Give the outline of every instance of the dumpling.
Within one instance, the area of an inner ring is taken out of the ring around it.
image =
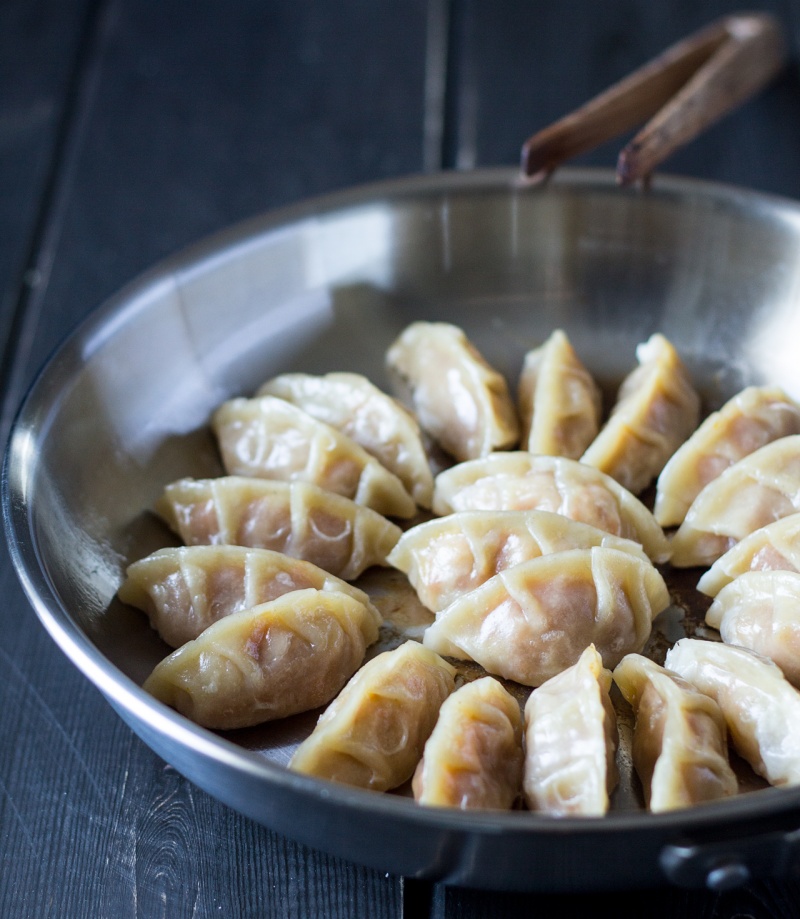
[[[713,598],[728,583],[748,571],[784,570],[800,572],[800,514],[792,514],[762,527],[746,536],[720,557],[700,579],[697,586],[700,591]]]
[[[575,664],[553,677],[531,693],[525,707],[525,747],[524,796],[529,809],[559,816],[601,816],[608,810],[610,795],[619,780],[615,757],[618,741],[616,716],[610,698],[611,672],[603,667],[602,661],[594,646],[589,645]]]
[[[305,482],[286,482],[234,476],[213,479],[182,479],[167,486],[154,509],[188,545],[230,544],[275,550],[313,563],[337,576],[353,580],[371,565],[385,565],[387,556],[401,536],[400,528],[372,509]]]
[[[796,686],[800,686],[800,573],[793,571],[747,571],[723,588],[706,613],[706,623],[719,631],[724,642],[748,648],[770,659],[779,666],[788,680]]]
[[[710,565],[744,537],[764,526],[800,510],[800,435],[794,435],[771,442],[734,464],[706,486],[696,498],[672,540],[672,565],[679,567]]]
[[[204,727],[225,730],[251,726],[313,709],[328,703],[358,668],[369,645],[378,639],[378,627],[371,609],[347,593],[309,589],[292,592],[254,608],[234,613],[208,627],[198,638],[185,644],[156,666],[142,688],[155,697]]]
[[[290,763],[290,769],[320,778],[379,791],[395,788],[410,779],[423,753],[423,748],[435,725],[441,705],[454,689],[455,668],[435,654],[412,640],[393,650],[382,653],[364,665],[320,718],[313,732],[297,749]]]
[[[641,650],[650,634],[652,619],[670,604],[669,593],[662,577],[648,560],[610,548],[598,548],[571,550],[537,558],[501,572],[442,611],[424,633],[423,644],[442,655],[478,662],[487,672],[536,687],[576,662],[587,645],[593,642],[607,667],[613,667],[627,653]]]
[[[700,399],[693,387],[688,373],[673,346],[663,335],[655,334],[646,342],[639,345],[636,352],[639,365],[622,383],[616,403],[606,424],[581,458],[582,462],[595,467],[611,476],[633,493],[639,493],[659,474],[670,457],[695,429],[699,422]]]
[[[718,411],[710,415],[670,459],[658,478],[654,515],[662,527],[679,525],[696,497],[707,484],[736,462],[768,443],[783,437],[800,433],[800,407],[777,387],[754,387],[745,389],[731,399]]]
[[[424,605],[435,613],[483,583],[500,571],[537,557],[559,551],[603,545],[646,558],[641,546],[634,541],[616,537],[596,528],[547,511],[464,511],[422,523],[406,531],[387,558],[388,563],[404,572]]]
[[[257,396],[271,395],[289,401],[316,419],[336,428],[356,442],[399,478],[418,505],[429,508],[432,500],[433,478],[417,421],[404,407],[376,387],[365,377],[358,374],[341,372],[318,376],[300,373],[283,374],[268,381],[258,389]]]
[[[379,626],[382,618],[365,593],[312,564],[273,551],[232,546],[198,546],[162,549],[128,567],[125,580],[117,592],[121,601],[144,611],[164,641],[175,648],[197,637],[214,622],[233,613],[259,605],[291,591],[309,588],[345,593],[362,602]]]
[[[519,436],[519,425],[515,408],[504,377],[488,365],[460,328],[446,323],[416,322],[409,325],[388,350],[386,360],[391,377],[399,392],[407,392],[421,426],[444,450],[460,461],[484,456],[494,450],[515,446]]]
[[[212,426],[218,440],[225,470],[229,474],[292,481],[306,481],[370,507],[388,516],[411,517],[416,513],[416,505],[398,478],[352,440],[330,426],[316,420],[292,404],[271,395],[255,399],[237,398],[224,403],[213,415]]]
[[[734,747],[756,772],[774,786],[800,784],[800,694],[785,678],[777,665],[750,650],[722,643],[692,639],[682,639],[667,653],[665,665],[714,699],[722,710]]]
[[[640,542],[648,556],[656,562],[665,562],[670,556],[669,544],[662,530],[644,504],[610,477],[592,467],[564,457],[539,456],[522,451],[493,454],[485,458],[460,464],[439,474],[435,480],[433,509],[439,515],[468,510],[546,510],[594,526],[611,534]]]
[[[717,703],[680,677],[639,654],[625,656],[613,672],[614,681],[635,713],[636,719],[632,747],[633,763],[644,789],[646,804],[651,811],[659,812],[696,805],[735,794],[738,789],[737,779],[728,761],[725,721]]]
[[[511,809],[520,791],[523,765],[522,720],[519,702],[493,677],[484,677],[461,687],[446,699],[441,707],[436,725],[425,746],[423,757],[416,769],[412,784],[415,800],[423,805],[472,809]]]
[[[522,425],[520,442],[522,447],[533,453],[565,456],[575,459],[580,457],[598,433],[602,411],[602,400],[599,388],[575,352],[565,333],[556,329],[542,346],[526,353],[518,386],[518,401]]]

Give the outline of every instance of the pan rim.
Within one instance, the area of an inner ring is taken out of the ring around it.
[[[246,219],[193,244],[148,269],[91,312],[56,349],[36,375],[12,423],[2,470],[2,502],[3,520],[13,565],[37,617],[61,650],[110,702],[158,733],[176,739],[197,754],[256,779],[330,805],[394,819],[402,819],[424,827],[474,834],[600,835],[658,827],[663,830],[688,833],[770,818],[791,819],[792,810],[800,811],[800,789],[771,788],[719,802],[661,814],[643,812],[613,811],[601,818],[556,818],[528,812],[465,812],[421,807],[411,800],[330,783],[296,773],[191,722],[148,695],[97,648],[64,605],[51,584],[41,560],[27,498],[36,474],[36,461],[30,451],[31,437],[58,407],[58,395],[52,392],[56,367],[90,353],[107,333],[110,319],[122,322],[142,306],[147,293],[198,266],[202,261],[299,222],[382,200],[452,192],[517,190],[531,194],[515,169],[495,167],[472,171],[406,176],[334,192]],[[780,212],[800,222],[800,202],[707,180],[659,175],[647,194],[658,197],[697,197],[775,215]],[[557,189],[610,191],[622,195],[641,195],[640,190],[618,190],[612,170],[565,168],[550,180]]]

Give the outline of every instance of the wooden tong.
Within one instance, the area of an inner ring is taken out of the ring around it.
[[[618,183],[625,185],[648,179],[654,168],[682,145],[686,144],[706,127],[757,92],[782,68],[786,56],[785,43],[777,19],[766,14],[745,13],[727,16],[685,38],[573,112],[529,138],[522,148],[522,172],[534,181],[545,179],[564,161],[635,127],[650,116],[654,116],[619,154],[617,166]]]

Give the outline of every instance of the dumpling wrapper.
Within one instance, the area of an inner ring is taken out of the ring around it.
[[[592,467],[564,457],[541,456],[521,451],[492,454],[485,458],[459,464],[439,474],[435,480],[433,511],[440,515],[469,510],[542,510],[560,514],[574,520],[592,525],[611,534],[639,542],[652,560],[660,564],[670,558],[670,549],[666,536],[644,504],[612,478]]]
[[[720,557],[698,582],[698,590],[713,598],[723,587],[746,572],[775,570],[800,571],[800,514],[792,514],[760,528],[745,537]]]
[[[691,506],[684,521],[672,538],[672,564],[678,568],[712,564],[739,541],[757,529],[800,510],[800,435],[793,435],[769,443],[731,466],[702,490]]]
[[[423,645],[448,657],[476,661],[488,672],[530,686],[538,686],[575,663],[588,645],[594,643],[606,666],[614,667],[625,654],[642,650],[650,634],[652,619],[670,604],[669,593],[662,577],[648,560],[614,549],[599,547],[571,550],[537,558],[501,572],[442,611],[424,633]]]
[[[754,387],[745,389],[731,399],[718,411],[710,415],[669,460],[658,479],[654,511],[657,520],[663,527],[680,525],[692,503],[703,488],[736,462],[770,442],[794,434],[800,434],[800,407],[778,387]]]
[[[271,395],[289,401],[316,419],[336,428],[356,442],[399,478],[418,505],[430,509],[433,489],[433,477],[416,418],[394,399],[381,391],[365,377],[354,373],[340,372],[317,376],[301,373],[282,374],[266,382],[257,392],[257,396]]]
[[[525,799],[529,809],[557,816],[602,816],[609,809],[609,798],[618,781],[615,757],[618,741],[618,732],[615,712],[609,696],[611,677],[594,646],[585,649],[576,663],[544,683],[531,693],[525,707],[525,767],[523,784]]]
[[[318,708],[331,700],[362,663],[367,647],[378,639],[378,628],[373,613],[366,605],[344,593],[311,589],[290,592],[272,601],[222,618],[157,665],[143,687],[148,693],[204,727],[223,730],[247,727]]]
[[[595,467],[608,474],[633,493],[639,493],[661,472],[670,457],[695,429],[699,423],[700,399],[692,384],[688,373],[672,344],[663,335],[655,334],[647,341],[637,346],[636,353],[639,365],[621,384],[616,403],[606,424],[581,458],[582,462]]]
[[[499,572],[540,556],[570,549],[605,546],[648,558],[637,542],[612,535],[596,528],[547,511],[463,511],[420,524],[405,532],[387,559],[389,563],[405,573],[422,603],[430,610],[438,612],[463,595],[478,587]]]
[[[385,360],[396,391],[407,394],[421,426],[445,451],[460,461],[484,456],[494,450],[515,446],[519,437],[519,423],[505,378],[489,365],[460,328],[446,323],[416,322],[408,326],[388,349]]]
[[[683,638],[667,653],[665,665],[715,700],[722,711],[734,747],[756,772],[773,785],[779,786],[800,784],[800,694],[785,678],[777,665],[750,650],[717,642]]]
[[[320,718],[313,732],[297,749],[290,763],[290,769],[320,778],[379,791],[395,788],[410,779],[423,753],[424,745],[434,728],[441,705],[454,689],[455,668],[430,650],[412,640],[395,649],[378,655],[362,667]]]
[[[187,545],[230,544],[275,550],[310,562],[344,579],[355,579],[371,565],[385,565],[387,556],[401,536],[400,528],[372,509],[305,482],[286,482],[235,476],[226,476],[214,479],[182,479],[167,486],[154,509]]]
[[[273,551],[232,546],[196,546],[162,549],[130,565],[118,593],[120,600],[144,611],[164,641],[172,647],[177,647],[197,637],[214,622],[228,615],[263,604],[291,591],[310,588],[345,593],[362,603],[371,613],[378,627],[382,617],[371,603],[367,594],[312,564]]]
[[[599,388],[586,368],[579,359],[563,330],[555,330],[544,344],[526,354],[518,386],[518,403],[522,425],[520,441],[522,447],[533,453],[566,456],[573,459],[580,457],[598,433],[602,411],[602,398]]]
[[[626,700],[634,710],[636,718],[632,749],[633,763],[644,789],[646,805],[654,813],[696,805],[736,794],[739,785],[728,759],[725,721],[717,703],[682,678],[639,654],[625,656],[613,672],[614,680]]]
[[[422,759],[416,769],[412,784],[415,800],[422,805],[468,809],[511,809],[520,792],[523,766],[522,719],[519,702],[493,677],[483,677],[459,688],[443,702],[434,730],[426,742]]]
[[[770,659],[781,668],[785,677],[796,686],[800,686],[800,572],[774,570],[746,572],[723,588],[706,613],[705,623],[720,631],[723,642],[748,648]]]
[[[223,403],[212,416],[212,427],[219,443],[224,467],[228,474],[291,481],[306,481],[370,507],[387,516],[410,517],[416,513],[416,505],[400,480],[351,439],[331,426],[317,420],[290,403],[271,395],[253,399],[236,398]]]

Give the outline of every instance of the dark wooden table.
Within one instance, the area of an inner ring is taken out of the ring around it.
[[[0,14],[0,326],[3,442],[24,390],[54,347],[93,307],[149,264],[205,234],[253,213],[327,190],[404,173],[517,162],[520,141],[683,35],[735,6],[724,1],[654,3],[647,0],[337,0],[2,0]],[[636,892],[636,865],[631,866],[631,891],[588,895],[502,895],[413,884],[306,849],[236,814],[187,782],[139,741],[59,651],[30,611],[5,551],[1,557],[0,662],[0,917],[79,917],[408,917],[547,916],[601,909],[621,916],[800,917],[800,884],[795,880],[763,881],[726,894],[672,889]],[[795,51],[786,73],[766,93],[674,157],[667,169],[800,198],[800,87],[797,57],[800,11],[786,0],[763,4],[782,18]],[[611,166],[619,145],[614,143],[582,160]]]

